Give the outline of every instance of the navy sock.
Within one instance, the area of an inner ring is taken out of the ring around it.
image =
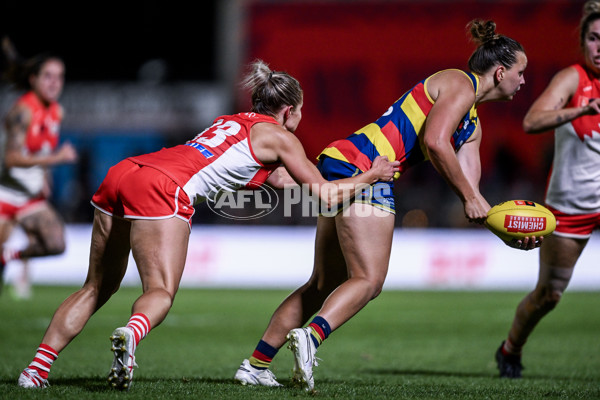
[[[249,360],[250,365],[258,369],[267,369],[272,361],[272,360],[279,350],[270,345],[266,341],[260,340],[253,353]]]
[[[311,338],[316,348],[318,348],[322,342],[324,340],[330,335],[331,329],[329,323],[323,318],[319,316],[315,316],[309,325],[311,329]]]

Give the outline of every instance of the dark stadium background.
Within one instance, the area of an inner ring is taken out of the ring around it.
[[[149,59],[158,58],[166,60],[169,66],[169,80],[215,80],[215,35],[217,0],[203,0],[194,2],[182,2],[178,5],[162,2],[101,2],[72,7],[61,6],[59,2],[29,2],[7,1],[0,4],[0,31],[10,36],[25,57],[46,51],[53,51],[61,55],[67,64],[69,81],[107,81],[112,80],[137,81],[140,66]]]
[[[465,1],[284,1],[204,0],[191,3],[94,3],[66,8],[53,3],[3,2],[0,6],[0,34],[8,34],[25,57],[50,49],[63,57],[67,66],[67,81],[62,101],[68,115],[63,124],[63,137],[76,145],[82,155],[79,165],[55,168],[54,202],[69,223],[90,223],[92,211],[88,201],[110,165],[129,155],[152,151],[190,138],[221,114],[247,110],[247,99],[236,85],[248,62],[258,57],[298,78],[305,89],[304,117],[298,133],[311,159],[332,140],[343,137],[377,118],[409,85],[442,68],[466,68],[466,60],[474,48],[468,41],[464,27],[473,18],[495,19],[499,32],[520,40],[528,53],[529,65],[525,75],[526,84],[512,102],[482,105],[480,113],[484,131],[482,150],[483,177],[480,190],[493,203],[519,197],[541,202],[552,152],[552,134],[526,136],[519,125],[526,111],[557,70],[578,60],[576,28],[583,1]],[[428,163],[410,171],[395,184],[399,226],[466,227],[460,202]],[[288,219],[275,212],[265,218],[245,223],[274,225],[314,224],[314,219],[295,215]],[[194,218],[195,223],[225,224],[233,222],[216,216],[201,204]],[[17,94],[6,85],[0,86],[0,113],[4,114]]]

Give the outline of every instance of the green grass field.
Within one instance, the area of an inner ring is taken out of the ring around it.
[[[22,389],[16,385],[18,374],[31,360],[55,308],[75,288],[55,287],[35,287],[33,301],[15,301],[5,293],[0,298],[0,399],[56,398],[61,399],[153,398],[276,399],[299,398],[346,399],[600,399],[600,295],[596,292],[567,293],[559,307],[545,319],[532,336],[523,361],[526,368],[522,380],[498,379],[493,354],[508,330],[516,304],[525,293],[483,292],[385,291],[345,326],[334,332],[319,350],[320,366],[315,369],[316,393],[307,393],[289,383],[292,361],[291,352],[283,347],[273,363],[273,369],[284,388],[244,387],[233,383],[232,378],[242,359],[249,356],[260,337],[273,310],[288,292],[284,291],[181,289],[171,312],[163,324],[151,332],[138,348],[134,385],[129,393],[116,392],[109,388],[105,378],[112,360],[108,338],[113,329],[127,322],[132,301],[141,293],[139,288],[123,288],[90,321],[82,333],[61,353],[50,374],[51,387],[42,391]]]

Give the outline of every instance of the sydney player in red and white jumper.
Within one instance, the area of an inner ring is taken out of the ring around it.
[[[3,247],[0,256],[0,269],[4,270],[5,264],[12,260],[61,254],[65,249],[64,229],[62,219],[47,200],[50,194],[50,184],[48,180],[48,167],[77,161],[77,154],[72,144],[66,143],[59,146],[59,131],[64,112],[57,100],[63,91],[65,67],[61,59],[52,55],[41,55],[26,61],[21,62],[8,38],[4,38],[2,45],[11,64],[9,78],[20,88],[28,89],[26,93],[19,97],[5,118],[3,165],[0,175],[0,243],[4,244],[8,239],[15,224],[19,224],[30,239],[28,243],[23,249],[12,249]],[[24,286],[22,290],[27,291],[28,285],[27,263],[23,275],[17,283]]]
[[[558,304],[573,274],[575,265],[594,229],[600,227],[600,138],[599,130],[600,114],[600,0],[585,2],[580,28],[580,44],[584,57],[584,63],[572,65],[558,72],[541,95],[532,105],[524,119],[523,126],[527,133],[555,132],[554,158],[545,200],[546,204],[556,216],[557,224],[554,234],[546,238],[541,245],[539,263],[539,277],[536,287],[519,303],[508,337],[495,353],[501,377],[520,378],[522,369],[521,358],[522,350],[529,336],[539,321]]]
[[[232,191],[245,187],[255,187],[267,182],[278,188],[293,182],[330,188],[319,192],[320,199],[330,205],[337,204],[358,192],[360,187],[349,191],[343,184],[370,184],[381,180],[390,181],[398,170],[399,163],[387,161],[386,156],[375,159],[369,171],[349,179],[328,183],[309,160],[294,133],[302,117],[303,93],[298,81],[285,72],[271,71],[265,63],[257,60],[244,82],[252,91],[252,112],[218,117],[213,125],[184,144],[124,160],[111,168],[91,201],[95,207],[88,277],[83,287],[65,300],[56,311],[33,361],[21,374],[18,384],[24,387],[46,387],[49,369],[59,353],[81,331],[88,320],[118,289],[127,267],[129,252],[133,255],[141,278],[143,293],[133,304],[131,317],[127,325],[116,329],[111,337],[115,357],[108,378],[112,387],[129,390],[135,364],[134,351],[140,340],[163,321],[172,305],[185,265],[194,205],[205,200],[211,201],[219,191]]]

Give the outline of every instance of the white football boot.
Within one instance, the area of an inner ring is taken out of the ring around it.
[[[25,388],[42,388],[49,387],[50,385],[47,380],[42,378],[39,374],[37,370],[30,368],[25,368],[18,378],[18,386]]]
[[[278,387],[283,386],[276,379],[275,375],[268,369],[261,370],[255,368],[250,365],[249,360],[245,359],[240,366],[234,377],[235,381],[244,385],[254,385]]]
[[[317,358],[315,356],[317,350],[311,338],[311,329],[307,327],[308,328],[300,328],[291,330],[286,337],[289,341],[288,348],[293,352],[295,360],[294,373],[294,379],[300,378],[300,379],[306,386],[306,391],[311,391],[314,389],[313,368],[314,366],[318,366]]]
[[[137,366],[134,355],[134,333],[132,329],[125,327],[120,327],[115,330],[110,337],[111,343],[111,350],[115,356],[108,377],[108,381],[111,386],[117,389],[128,391],[132,385],[133,375],[133,368]]]

